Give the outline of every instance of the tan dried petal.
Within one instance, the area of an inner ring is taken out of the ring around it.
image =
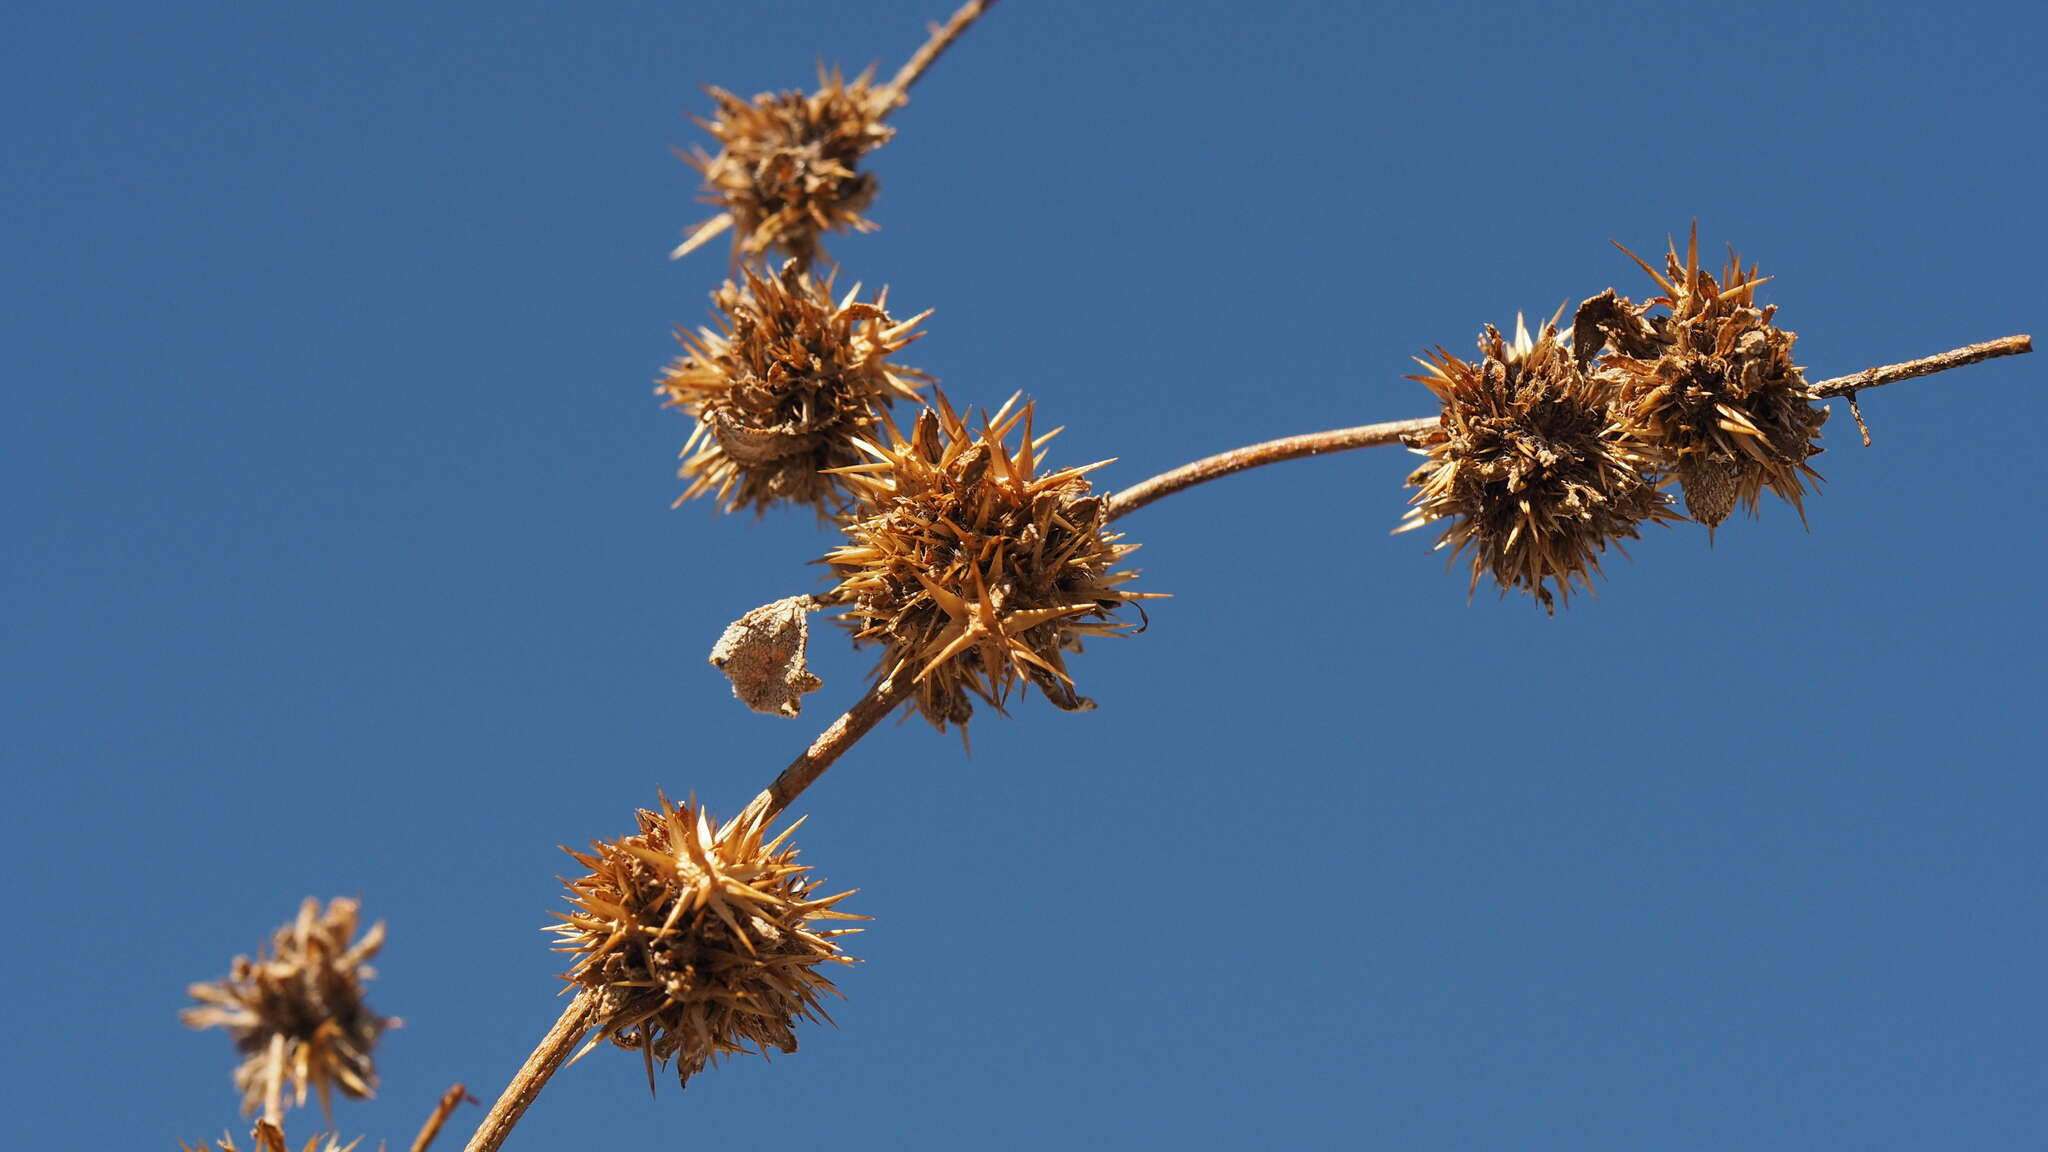
[[[1075,691],[1063,657],[1090,636],[1126,634],[1132,625],[1112,618],[1118,607],[1159,594],[1133,593],[1121,587],[1138,573],[1114,569],[1135,547],[1109,531],[1106,510],[1084,475],[1100,464],[1043,473],[1044,447],[1056,432],[1034,436],[1032,405],[1013,410],[1015,400],[971,428],[940,394],[936,407],[922,410],[907,438],[891,423],[886,444],[861,443],[871,462],[841,471],[859,503],[843,526],[848,541],[825,557],[840,583],[822,599],[844,606],[856,643],[883,644],[878,677],[911,676],[916,686],[910,704],[938,728],[967,723],[976,697],[1000,710],[1013,687],[1028,681],[1061,710],[1087,710],[1095,705]],[[1004,441],[1021,427],[1021,439],[1014,449]]]
[[[734,694],[754,711],[793,717],[800,715],[801,696],[822,687],[822,682],[807,669],[808,614],[822,606],[809,594],[778,600],[751,610],[728,627],[710,653],[709,661],[732,681]]]
[[[568,851],[589,872],[569,884],[571,912],[558,915],[558,950],[577,955],[567,979],[595,997],[599,1013],[593,1037],[580,1056],[602,1041],[643,1053],[652,1086],[654,1064],[674,1062],[680,1083],[726,1054],[796,1050],[795,1022],[828,1018],[820,998],[838,993],[820,966],[854,962],[839,952],[837,938],[858,929],[819,929],[817,921],[865,919],[834,908],[851,891],[823,897],[787,842],[796,825],[766,841],[764,812],[753,807],[720,830],[700,807],[672,804],[663,796],[658,811],[640,811],[637,834],[592,844],[591,852]]]
[[[841,502],[837,484],[824,471],[859,462],[855,440],[871,433],[889,404],[899,399],[917,402],[928,375],[890,361],[890,357],[923,335],[915,329],[929,312],[898,322],[886,312],[886,290],[870,303],[859,302],[859,286],[835,301],[829,278],[821,283],[791,261],[772,278],[744,268],[741,284],[727,283],[713,295],[718,328],[676,333],[686,350],[658,378],[656,393],[695,421],[679,475],[691,482],[678,502],[711,492],[728,512],[749,506],[759,512],[781,502],[804,504],[826,515]]]
[[[1444,402],[1439,428],[1415,439],[1416,450],[1430,459],[1407,480],[1418,489],[1399,532],[1441,520],[1449,521],[1436,544],[1456,556],[1470,548],[1473,590],[1483,574],[1491,573],[1502,588],[1527,590],[1549,611],[1599,571],[1598,555],[1611,543],[1637,538],[1640,523],[1675,518],[1635,438],[1635,429],[1610,411],[1611,389],[1598,377],[1584,372],[1576,355],[1561,342],[1554,322],[1533,341],[1518,319],[1515,341],[1509,342],[1489,324],[1479,341],[1480,359],[1467,363],[1439,348],[1421,362],[1427,373],[1412,378],[1428,386]]]
[[[380,921],[353,943],[360,911],[355,900],[335,899],[322,911],[316,899],[305,900],[295,921],[277,930],[270,945],[253,960],[237,955],[227,980],[190,985],[189,994],[202,1006],[185,1010],[180,1017],[192,1028],[224,1027],[244,1058],[233,1074],[247,1114],[264,1107],[273,1047],[280,1049],[282,1073],[293,1089],[295,1106],[303,1106],[310,1086],[331,1122],[331,1092],[358,1099],[373,1096],[377,1081],[372,1052],[382,1033],[399,1022],[373,1013],[364,1000],[363,982],[375,976],[367,963],[382,947],[386,930]]]

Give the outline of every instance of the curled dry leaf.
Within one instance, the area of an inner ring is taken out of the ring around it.
[[[802,695],[821,688],[823,682],[807,669],[808,614],[821,606],[813,596],[800,594],[757,607],[729,625],[710,653],[709,661],[732,681],[734,695],[754,711],[792,717],[800,715]]]

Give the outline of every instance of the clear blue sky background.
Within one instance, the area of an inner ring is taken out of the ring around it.
[[[1075,660],[1098,713],[1065,716],[1034,697],[975,723],[974,757],[918,723],[882,729],[805,798],[804,855],[875,918],[837,1019],[790,1057],[732,1064],[651,1100],[633,1055],[596,1052],[542,1096],[515,1149],[796,1141],[846,1148],[1180,1147],[2022,1149],[2048,1142],[2048,855],[2040,745],[2043,371],[2038,354],[1867,395],[1875,449],[1837,411],[1810,514],[1656,532],[1567,614],[1466,593],[1419,534],[1391,538],[1412,457],[1389,450],[1277,467],[1189,493],[1126,520],[1154,591],[1150,631]],[[897,65],[948,3],[99,5],[26,1],[0,34],[5,140],[5,722],[15,926],[4,963],[10,1138],[21,1147],[165,1148],[237,1125],[227,1040],[179,1027],[185,984],[219,976],[308,896],[359,895],[392,932],[372,1002],[407,1022],[382,1048],[383,1095],[339,1122],[400,1147],[449,1081],[492,1096],[560,1007],[543,925],[569,864],[555,846],[624,832],[658,787],[734,810],[859,691],[868,660],[827,630],[815,656],[828,685],[798,721],[746,714],[704,658],[724,623],[762,601],[815,588],[827,536],[805,515],[723,519],[669,506],[685,423],[649,395],[675,324],[702,322],[722,256],[664,257],[705,208],[670,147],[696,144],[705,83],[745,93],[809,83],[817,60]],[[1646,282],[1607,242],[1651,250],[1690,221],[1756,259],[1817,377],[2044,326],[2042,9],[2037,5],[1349,5],[1004,1],[925,81],[874,164],[881,232],[835,244],[847,274],[934,315],[912,357],[970,403],[1034,395],[1068,463],[1113,456],[1110,486],[1249,440],[1430,411],[1408,357],[1614,286],[1639,296]]]

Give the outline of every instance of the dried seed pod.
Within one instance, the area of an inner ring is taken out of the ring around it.
[[[777,250],[808,266],[824,255],[819,241],[822,232],[873,231],[877,226],[862,215],[878,190],[874,176],[857,170],[862,156],[887,142],[895,131],[882,121],[898,97],[892,89],[872,87],[872,69],[848,83],[837,70],[820,69],[818,91],[762,93],[749,102],[719,88],[708,89],[719,109],[713,119],[696,121],[720,143],[720,153],[710,157],[700,149],[684,158],[705,175],[706,201],[721,208],[719,214],[697,226],[671,256],[679,258],[731,228],[735,263]]]
[[[1674,518],[1627,423],[1609,411],[1610,386],[1585,372],[1552,323],[1533,341],[1519,319],[1512,344],[1489,324],[1479,342],[1480,360],[1468,363],[1439,348],[1421,362],[1427,373],[1410,378],[1427,385],[1444,403],[1439,428],[1414,439],[1416,450],[1431,460],[1407,479],[1418,490],[1398,532],[1449,519],[1436,547],[1451,548],[1453,557],[1471,548],[1472,588],[1490,571],[1503,589],[1523,588],[1554,613],[1554,596],[1567,601],[1576,584],[1588,586],[1608,543],[1637,537],[1640,523]]]
[[[801,715],[801,696],[822,687],[822,681],[807,668],[808,615],[822,606],[809,594],[779,599],[751,610],[729,626],[712,649],[708,661],[723,672],[732,683],[734,695],[754,711],[792,717]]]
[[[385,929],[380,921],[353,943],[360,909],[355,900],[335,899],[322,912],[318,901],[308,898],[294,922],[277,929],[269,948],[253,960],[237,955],[227,980],[190,985],[189,994],[203,1006],[185,1010],[180,1016],[190,1028],[225,1027],[244,1058],[233,1074],[247,1114],[263,1107],[272,1075],[291,1081],[296,1106],[304,1105],[309,1085],[316,1092],[324,1113],[331,1113],[331,1091],[357,1099],[373,1096],[377,1080],[371,1051],[384,1030],[398,1023],[373,1013],[365,1002],[363,982],[375,976],[368,964],[384,943]]]
[[[1756,306],[1757,268],[1744,266],[1732,250],[1719,281],[1700,267],[1695,226],[1683,262],[1672,244],[1662,274],[1623,248],[1657,283],[1663,293],[1642,305],[1581,311],[1574,324],[1581,345],[1606,339],[1611,352],[1600,368],[1617,382],[1621,405],[1661,456],[1661,465],[1679,479],[1691,517],[1712,528],[1724,520],[1738,503],[1755,515],[1763,489],[1775,492],[1803,516],[1804,481],[1821,479],[1806,461],[1821,451],[1817,442],[1829,411],[1810,398],[1803,374],[1791,357],[1796,335],[1772,325],[1776,306]],[[1659,305],[1667,314],[1646,314]]]
[[[833,909],[849,892],[823,897],[787,842],[797,825],[764,842],[765,813],[756,807],[718,830],[705,811],[691,804],[673,805],[663,796],[659,810],[638,812],[639,833],[569,853],[589,874],[568,883],[572,909],[553,930],[560,938],[558,949],[579,956],[566,978],[597,998],[596,1031],[579,1056],[603,1040],[643,1054],[652,1086],[655,1062],[675,1062],[679,1083],[729,1053],[796,1052],[795,1021],[829,1019],[818,1001],[838,992],[820,966],[855,962],[840,953],[836,938],[859,929],[816,930],[814,921],[866,919]]]
[[[759,512],[784,501],[811,506],[825,515],[835,503],[835,482],[823,471],[856,463],[862,458],[853,445],[881,419],[879,413],[896,399],[919,401],[919,389],[931,379],[919,370],[890,363],[888,358],[923,335],[914,329],[930,312],[897,323],[886,313],[886,289],[871,303],[858,302],[859,284],[835,302],[829,279],[821,283],[791,260],[773,278],[745,268],[741,285],[728,282],[713,294],[718,328],[676,333],[687,351],[664,370],[655,393],[696,420],[679,475],[691,482],[677,503],[710,492],[731,512],[747,506]]]
[[[882,643],[879,677],[914,677],[912,705],[937,727],[968,722],[975,696],[1000,709],[1021,676],[1064,711],[1093,708],[1093,702],[1075,693],[1062,653],[1080,650],[1086,636],[1119,634],[1131,627],[1111,614],[1128,602],[1157,595],[1127,592],[1121,586],[1138,573],[1112,569],[1136,547],[1109,531],[1103,502],[1083,476],[1099,464],[1040,474],[1045,445],[1056,432],[1034,437],[1032,405],[1013,410],[1015,399],[971,429],[940,395],[937,407],[922,410],[908,438],[890,423],[888,444],[861,443],[874,462],[841,470],[859,505],[843,527],[849,540],[826,557],[840,583],[824,600],[845,605],[856,643]],[[1021,425],[1021,442],[1013,449],[1004,440]]]

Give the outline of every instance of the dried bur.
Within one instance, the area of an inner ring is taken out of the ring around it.
[[[1504,592],[1516,587],[1532,594],[1550,612],[1599,571],[1598,557],[1609,544],[1637,537],[1639,524],[1678,518],[1658,489],[1656,465],[1641,446],[1634,426],[1611,410],[1613,383],[1586,371],[1551,323],[1533,341],[1519,317],[1512,343],[1489,324],[1479,342],[1479,360],[1467,362],[1439,347],[1421,362],[1426,374],[1410,377],[1430,388],[1444,404],[1438,428],[1412,438],[1411,446],[1430,460],[1406,481],[1417,489],[1399,532],[1447,519],[1437,547],[1471,555],[1471,590],[1490,572]]]
[[[810,93],[792,90],[757,95],[750,101],[718,88],[707,89],[718,108],[712,120],[696,120],[721,146],[715,157],[699,149],[682,157],[705,176],[706,201],[722,211],[697,226],[670,256],[681,257],[730,229],[735,263],[777,250],[807,266],[821,258],[820,235],[826,232],[873,231],[877,226],[863,216],[878,188],[873,174],[859,171],[861,157],[886,143],[894,133],[883,121],[901,97],[892,86],[874,87],[872,68],[847,83],[839,71],[820,68],[818,91]]]
[[[809,613],[822,607],[816,598],[808,594],[781,599],[751,610],[728,627],[710,653],[709,661],[732,681],[734,695],[754,711],[792,717],[800,715],[802,696],[823,686],[819,678],[809,671],[806,659]]]
[[[1121,586],[1138,573],[1115,568],[1135,547],[1109,531],[1104,503],[1084,477],[1100,463],[1041,473],[1046,444],[1058,431],[1035,436],[1032,405],[1016,408],[1016,398],[971,428],[940,394],[936,407],[922,410],[907,437],[891,421],[887,443],[860,442],[872,461],[838,471],[858,499],[856,511],[841,525],[848,540],[825,557],[839,583],[821,599],[842,607],[856,643],[884,645],[877,676],[913,678],[911,704],[938,728],[968,723],[976,696],[999,710],[1021,677],[1062,710],[1086,710],[1094,704],[1076,693],[1063,654],[1081,650],[1084,637],[1125,633],[1132,625],[1112,618],[1117,608],[1157,594],[1128,592]],[[1021,439],[1014,449],[1004,441],[1021,426]]]
[[[795,1022],[829,1018],[820,1005],[821,996],[838,994],[822,966],[854,962],[839,952],[837,938],[859,929],[814,929],[819,920],[866,919],[833,908],[850,892],[822,897],[787,843],[797,824],[765,842],[766,811],[756,806],[719,830],[695,804],[673,805],[663,796],[659,810],[638,812],[639,833],[569,853],[589,873],[568,883],[572,912],[558,915],[559,950],[579,956],[566,978],[594,1000],[596,1031],[578,1057],[603,1040],[643,1054],[652,1088],[655,1062],[674,1062],[680,1083],[728,1053],[796,1051]]]
[[[893,400],[920,401],[919,389],[931,378],[888,359],[922,335],[915,328],[930,312],[898,322],[886,312],[886,289],[870,303],[859,301],[860,285],[835,301],[829,280],[820,282],[792,260],[772,277],[744,268],[741,283],[728,282],[713,294],[718,328],[676,333],[686,350],[660,376],[656,393],[695,421],[679,475],[691,482],[677,503],[711,492],[728,512],[751,507],[758,513],[782,501],[810,506],[825,515],[835,505],[835,484],[823,471],[859,462],[855,440],[869,434]]]
[[[303,1106],[310,1086],[331,1122],[331,1093],[337,1089],[347,1097],[361,1099],[374,1095],[376,1077],[372,1052],[382,1033],[399,1022],[376,1014],[365,1002],[363,982],[375,976],[368,964],[385,940],[384,923],[375,924],[354,943],[360,908],[355,900],[335,899],[322,911],[316,899],[304,901],[295,921],[278,929],[270,945],[253,960],[237,955],[227,980],[190,985],[189,994],[202,1005],[183,1011],[181,1019],[192,1028],[224,1027],[244,1058],[233,1074],[246,1114],[263,1109],[288,1078],[294,1089],[294,1106]]]
[[[1696,225],[1682,262],[1673,242],[1662,274],[1625,248],[1621,249],[1657,282],[1662,294],[1638,305],[1610,290],[1583,303],[1574,324],[1581,353],[1604,341],[1609,350],[1598,370],[1616,380],[1619,405],[1659,457],[1659,466],[1678,479],[1691,517],[1713,529],[1739,504],[1755,516],[1761,493],[1767,488],[1791,504],[1803,519],[1804,481],[1821,479],[1806,461],[1821,451],[1816,442],[1829,411],[1811,399],[1803,373],[1791,358],[1795,335],[1772,324],[1776,306],[1757,307],[1754,290],[1762,282],[1754,265],[1745,268],[1732,248],[1719,281],[1700,266]]]

